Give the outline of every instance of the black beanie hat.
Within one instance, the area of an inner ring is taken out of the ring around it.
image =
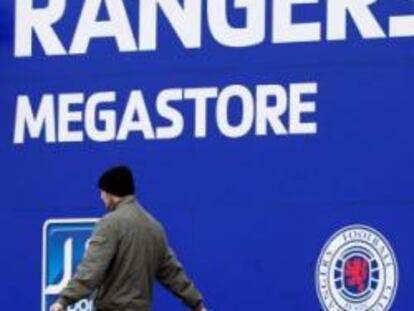
[[[129,195],[134,194],[135,190],[134,185],[134,181],[133,176],[129,168],[125,166],[118,166],[110,169],[104,172],[100,178],[98,184],[100,189],[105,191],[116,196],[123,197]]]

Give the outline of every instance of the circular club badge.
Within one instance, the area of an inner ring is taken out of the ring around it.
[[[334,234],[324,247],[318,261],[316,272],[316,285],[319,300],[326,311],[388,311],[396,294],[398,283],[398,267],[396,258],[391,247],[385,238],[377,231],[369,227],[360,225],[354,225],[342,229]]]

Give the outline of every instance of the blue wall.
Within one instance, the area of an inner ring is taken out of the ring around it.
[[[2,212],[2,250],[0,258],[3,274],[0,299],[4,310],[40,310],[42,264],[42,226],[47,219],[100,217],[104,212],[96,186],[97,177],[106,168],[121,163],[129,165],[135,172],[140,202],[165,224],[172,244],[212,310],[322,310],[315,289],[315,268],[321,249],[332,234],[346,225],[363,224],[374,227],[385,235],[395,251],[400,270],[399,288],[392,310],[410,310],[414,276],[413,259],[414,181],[413,107],[414,38],[363,40],[351,23],[347,41],[275,45],[270,42],[270,30],[264,43],[254,47],[234,49],[221,46],[204,29],[202,49],[185,50],[164,19],[160,19],[159,50],[146,53],[119,53],[112,40],[98,40],[92,43],[87,55],[46,57],[37,41],[34,45],[34,56],[27,58],[14,58],[14,1],[3,2],[0,7],[0,157]],[[214,104],[209,105],[209,133],[205,139],[194,139],[191,130],[191,106],[180,106],[189,125],[180,137],[170,140],[144,140],[140,134],[133,134],[125,141],[99,143],[87,140],[81,143],[46,144],[43,138],[29,140],[19,145],[13,143],[17,95],[26,93],[33,98],[33,107],[37,107],[42,94],[51,93],[115,91],[121,96],[116,110],[120,113],[131,89],[141,89],[147,95],[149,110],[159,90],[174,87],[214,86],[221,88],[233,84],[243,84],[253,91],[258,84],[288,84],[308,81],[318,82],[318,92],[314,97],[318,111],[311,118],[318,123],[317,135],[257,136],[252,133],[238,139],[230,139],[220,134],[214,120]],[[81,4],[70,2],[64,19],[55,26],[67,46],[77,20]],[[378,18],[385,30],[389,13],[414,13],[414,5],[406,1],[396,1],[393,5],[384,2],[376,4]],[[180,303],[160,288],[155,298],[155,310],[182,310]],[[297,14],[298,20],[323,20],[323,4]],[[230,15],[237,21],[239,12]]]

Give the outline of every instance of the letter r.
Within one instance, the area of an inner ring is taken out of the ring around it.
[[[66,0],[49,0],[48,6],[43,8],[33,8],[33,0],[16,0],[15,43],[15,57],[28,57],[32,56],[33,42],[33,37],[35,33],[44,50],[46,55],[63,55],[67,53],[62,43],[53,28],[53,25],[61,19],[65,10],[66,4]]]

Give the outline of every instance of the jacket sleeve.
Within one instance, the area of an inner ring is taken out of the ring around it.
[[[200,292],[196,288],[192,281],[187,276],[182,265],[178,260],[174,252],[168,244],[166,236],[164,236],[163,248],[162,253],[163,254],[156,274],[157,280],[167,289],[182,301],[187,306],[190,308],[194,308],[202,302],[203,298]]]
[[[102,280],[107,269],[116,251],[117,243],[116,244],[117,239],[113,224],[108,219],[104,218],[96,225],[95,231],[90,240],[87,251],[73,278],[68,284],[65,289],[61,292],[60,297],[57,302],[64,306],[65,308],[79,300],[90,296],[92,293],[98,286]]]

